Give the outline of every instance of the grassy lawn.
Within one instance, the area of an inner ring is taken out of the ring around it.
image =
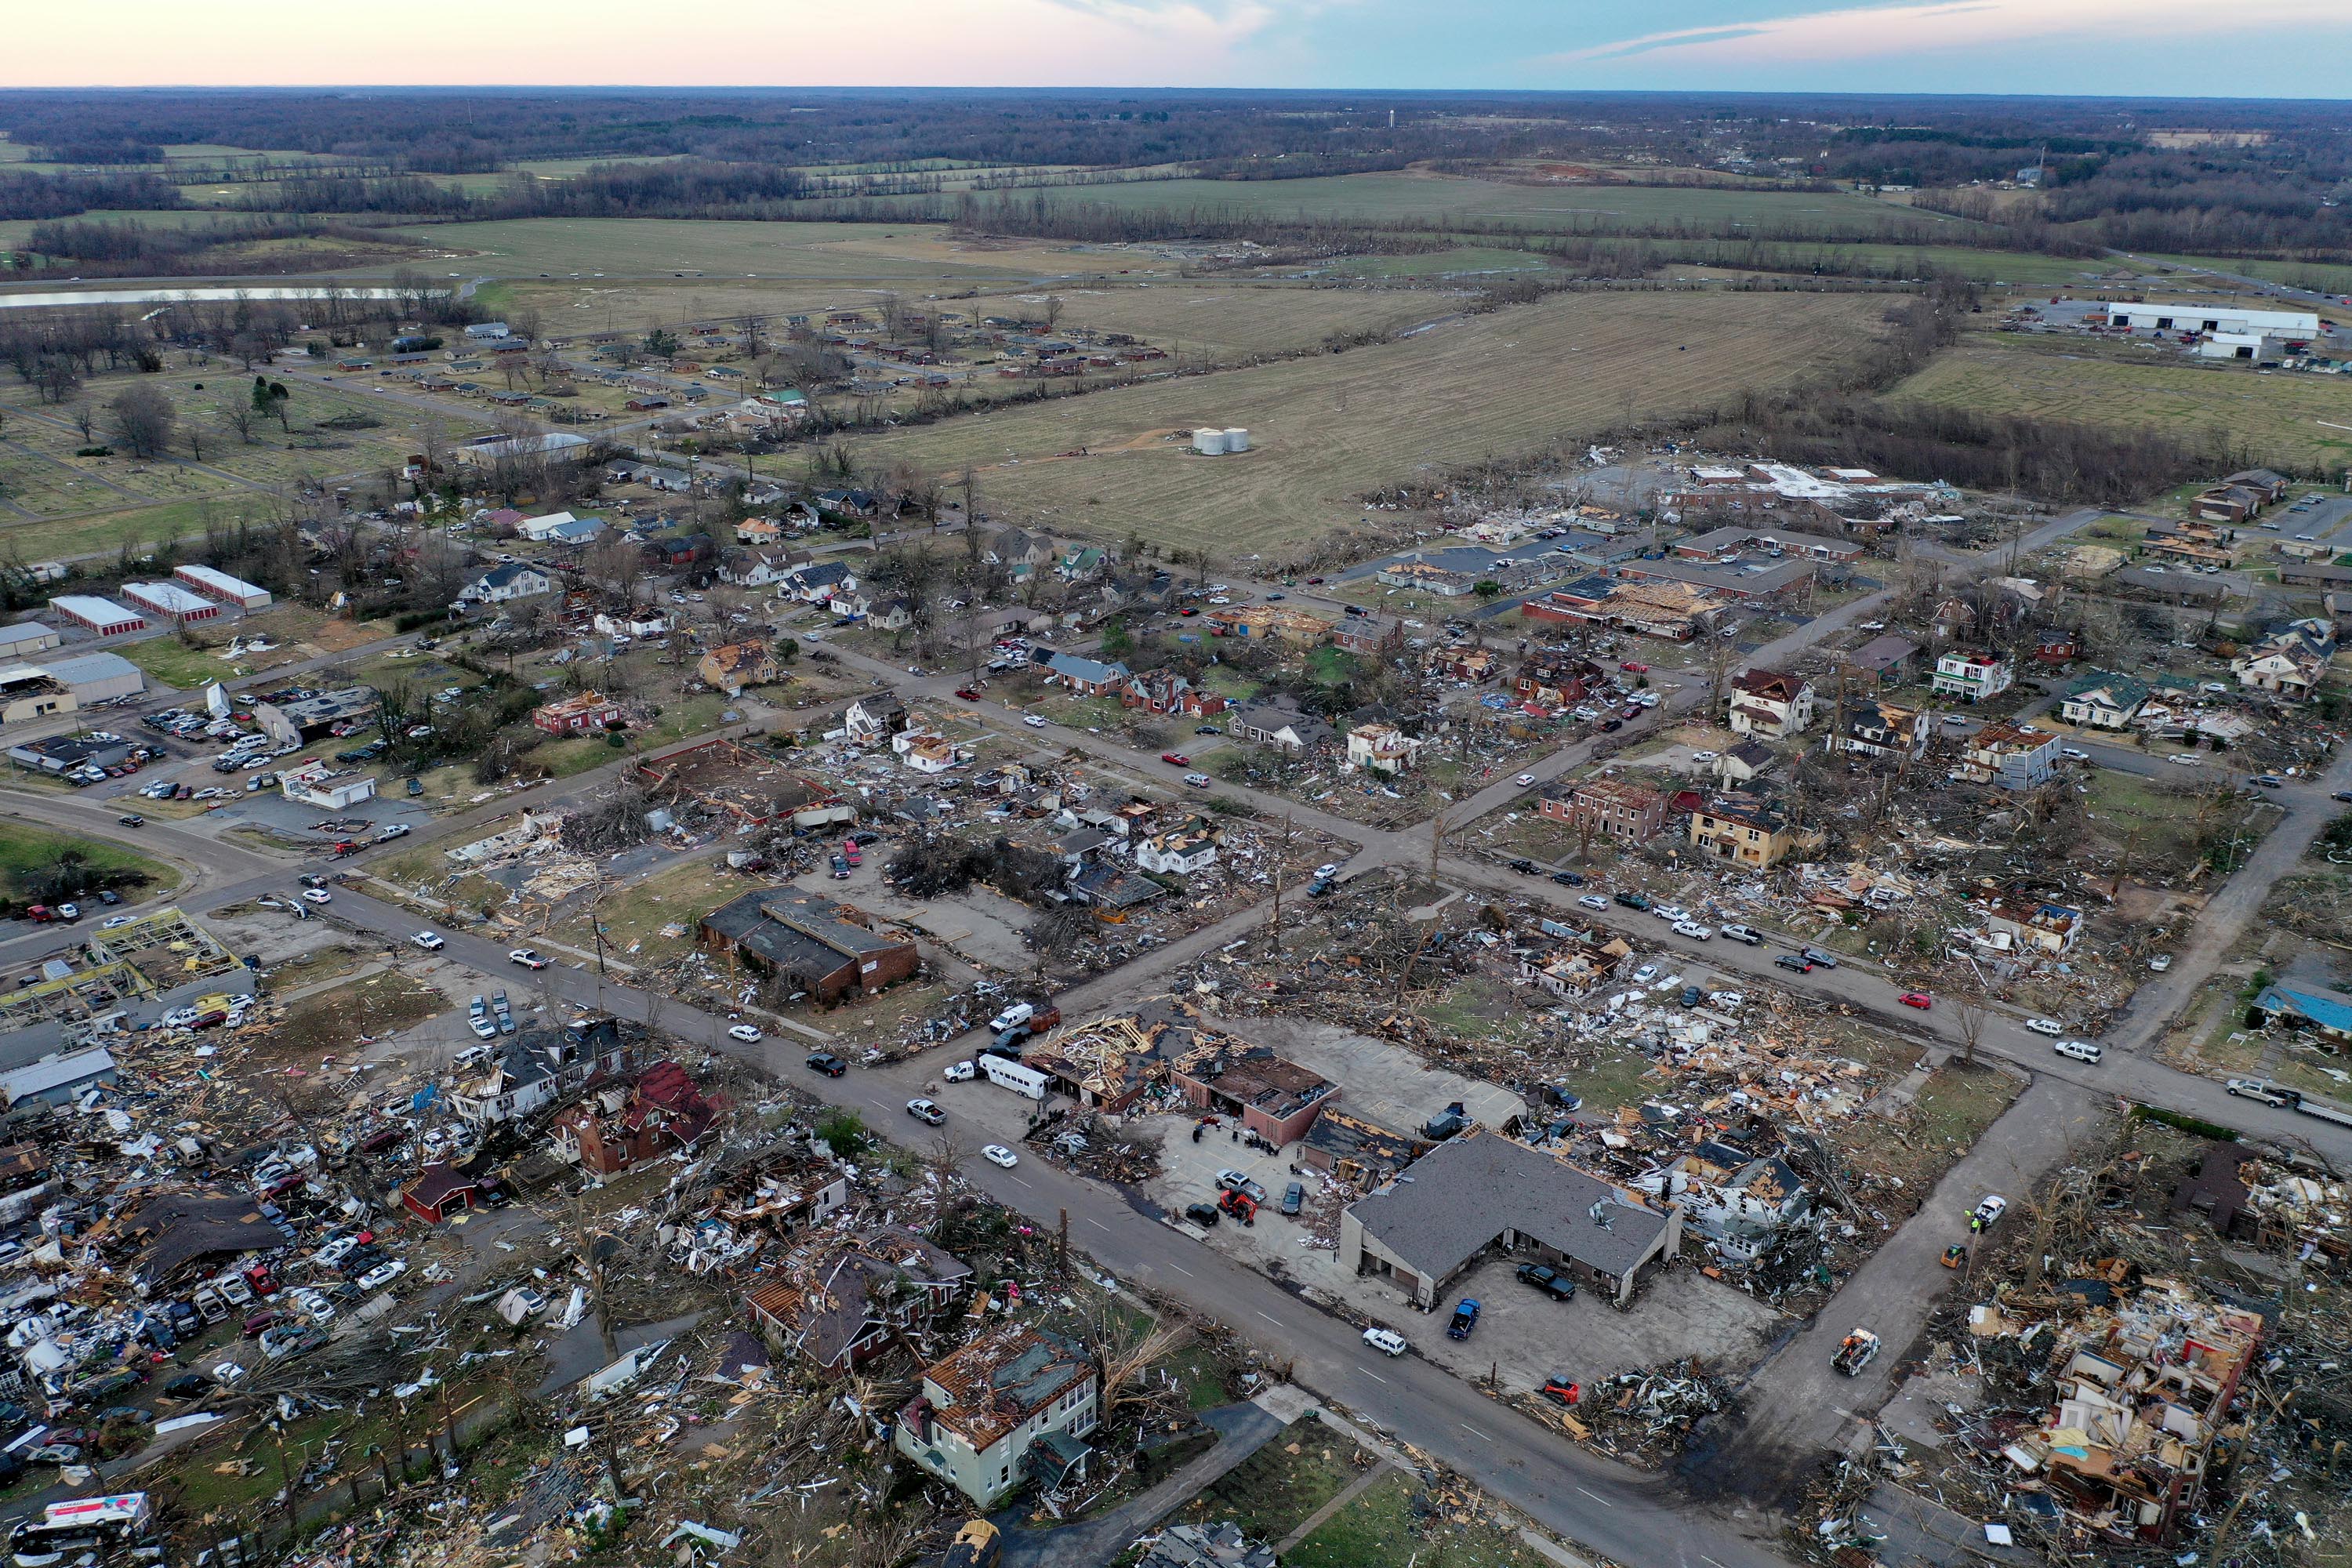
[[[604,924],[605,948],[636,963],[657,963],[679,956],[693,945],[694,926],[712,909],[758,885],[727,869],[722,859],[713,857],[664,868],[636,883],[607,892],[596,905],[596,916]],[[583,950],[593,950],[597,942],[585,908],[548,928],[549,937]],[[680,935],[663,935],[666,927],[681,927]]]
[[[23,888],[26,877],[52,868],[68,855],[78,855],[90,869],[89,887],[123,886],[126,874],[145,879],[138,884],[143,889],[165,893],[177,886],[180,879],[171,868],[105,839],[75,837],[14,822],[0,822],[0,877],[10,889]]]
[[[322,1054],[351,1056],[362,1036],[377,1037],[410,1029],[446,1010],[451,1005],[438,987],[395,970],[388,970],[314,993],[292,1004],[282,1019],[272,1026],[257,1054],[305,1058]]]
[[[1530,1567],[1549,1562],[1513,1532],[1476,1516],[1458,1524],[1441,1508],[1423,1512],[1415,1506],[1424,1488],[1417,1479],[1400,1471],[1383,1477],[1331,1517],[1283,1558],[1288,1568],[1466,1568]]]
[[[1282,1539],[1347,1487],[1376,1460],[1346,1436],[1309,1416],[1293,1424],[1185,1505],[1182,1517],[1189,1521],[1235,1521],[1246,1536],[1271,1542]]]
[[[183,690],[197,688],[231,675],[231,664],[206,647],[191,646],[172,634],[138,641],[114,649],[138,667],[152,679]]]

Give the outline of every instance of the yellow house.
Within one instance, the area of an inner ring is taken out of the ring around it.
[[[1781,810],[1762,800],[1745,795],[1715,796],[1691,815],[1691,843],[1708,856],[1759,869],[1769,868],[1795,853],[1816,854],[1827,841],[1821,830],[1795,827]]]

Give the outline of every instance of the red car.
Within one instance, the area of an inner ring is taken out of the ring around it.
[[[1902,1005],[1924,1010],[1931,1008],[1933,1000],[1928,994],[1916,991],[1903,993],[1898,999]]]
[[[1164,752],[1160,755],[1162,762],[1175,766],[1189,766],[1189,757],[1182,753],[1171,752]]]
[[[1186,605],[1181,608],[1178,613],[1181,617],[1191,617],[1197,616],[1200,612],[1196,606]]]
[[[981,700],[981,693],[976,689],[970,688],[961,688],[956,689],[954,694],[960,699],[969,701],[976,701]]]
[[[1322,576],[1311,576],[1305,580],[1310,585],[1320,585],[1326,581]]]
[[[1651,667],[1644,663],[1628,660],[1620,662],[1619,668],[1623,671],[1643,674],[1650,672]]]

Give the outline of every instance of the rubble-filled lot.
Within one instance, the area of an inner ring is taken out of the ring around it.
[[[2151,1121],[2133,1121],[2049,1180],[1979,1252],[1906,1364],[1909,1377],[1882,1415],[1874,1450],[1841,1466],[1823,1489],[1809,1553],[1818,1561],[1892,1560],[1922,1512],[1916,1501],[1979,1532],[1991,1521],[2032,1552],[2321,1563],[2344,1527],[2344,1496],[2332,1456],[2352,1421],[2336,1365],[2345,1336],[2346,1193],[2340,1181],[2287,1152],[2209,1142]]]

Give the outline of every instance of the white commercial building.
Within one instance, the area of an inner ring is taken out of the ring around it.
[[[131,605],[155,616],[183,624],[216,618],[222,614],[223,605],[196,594],[174,580],[146,583],[126,583],[120,591]]]
[[[371,775],[350,771],[339,772],[323,761],[310,760],[282,774],[279,787],[286,799],[331,810],[341,810],[376,795],[376,780]]]
[[[189,564],[175,568],[174,578],[205,597],[246,610],[257,610],[272,604],[272,595],[265,589],[205,565]]]
[[[2302,340],[2318,335],[2320,321],[2315,312],[2260,310],[2210,303],[2171,302],[2150,304],[2111,303],[2107,307],[2109,324],[2138,331],[2214,333],[2266,334]]]
[[[50,607],[58,616],[100,636],[109,636],[142,630],[147,624],[142,616],[110,600],[94,595],[65,595],[50,599]]]

